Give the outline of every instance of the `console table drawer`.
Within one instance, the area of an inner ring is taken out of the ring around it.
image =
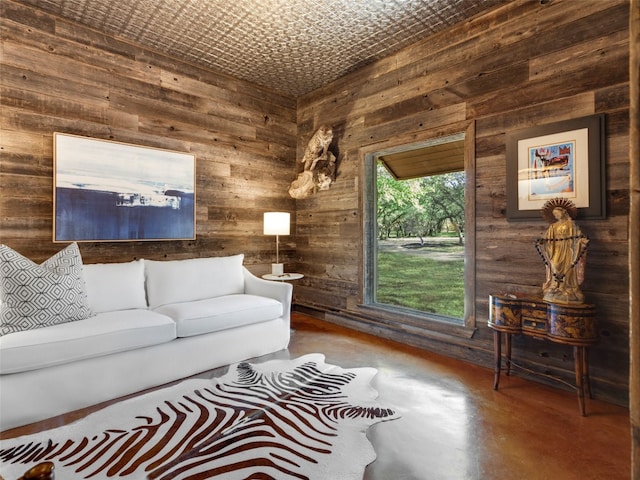
[[[529,330],[534,333],[539,332],[545,335],[548,330],[548,325],[546,320],[542,320],[533,318],[529,318],[523,317],[522,326],[522,330]]]
[[[523,332],[536,336],[540,335],[544,336],[548,331],[548,324],[546,304],[534,303],[527,302],[522,304],[521,317],[522,315],[522,328]]]

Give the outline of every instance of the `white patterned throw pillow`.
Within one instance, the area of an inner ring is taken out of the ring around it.
[[[87,318],[93,315],[88,303],[82,269],[82,260],[77,243],[73,243],[44,262],[38,265],[5,245],[0,245],[0,335],[49,326]]]

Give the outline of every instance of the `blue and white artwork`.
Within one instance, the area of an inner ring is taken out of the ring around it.
[[[195,238],[195,156],[190,154],[71,135],[54,133],[55,168],[54,185],[54,242],[83,241],[168,240]]]

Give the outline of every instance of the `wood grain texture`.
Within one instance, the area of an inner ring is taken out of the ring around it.
[[[286,186],[295,173],[296,135],[296,100],[229,77],[206,71],[54,17],[10,1],[1,4],[2,52],[0,143],[0,218],[0,240],[36,261],[42,261],[62,247],[52,243],[53,153],[52,133],[56,131],[196,154],[196,241],[82,243],[80,247],[85,262],[127,261],[136,258],[172,259],[245,253],[247,263],[257,274],[269,271],[274,251],[273,238],[262,236],[262,211],[267,210],[293,210],[296,204],[286,196]],[[296,245],[291,236],[281,250],[285,262],[291,261]]]
[[[630,392],[629,396],[630,406],[632,454],[631,480],[640,480],[640,234],[640,82],[640,52],[638,48],[640,41],[640,0],[630,0],[630,20],[629,24],[630,32],[630,124],[629,133],[630,177],[631,181],[630,196],[629,234],[630,240],[629,269],[630,295],[630,345],[631,351]]]
[[[489,293],[507,291],[538,294],[544,279],[544,269],[533,247],[535,239],[542,235],[547,225],[542,219],[515,223],[506,221],[505,134],[511,130],[599,113],[606,114],[606,197],[609,216],[604,220],[577,220],[592,240],[587,262],[587,279],[583,288],[590,302],[597,304],[601,342],[591,353],[594,394],[626,405],[628,388],[629,328],[627,291],[629,158],[628,153],[629,71],[628,1],[580,2],[557,0],[542,5],[538,2],[512,2],[416,44],[298,99],[298,148],[319,124],[329,123],[340,129],[340,166],[335,186],[311,199],[297,202],[297,238],[299,269],[307,275],[297,286],[297,302],[315,308],[321,317],[358,328],[371,328],[386,336],[491,365],[492,337],[487,327]],[[475,251],[475,303],[476,331],[470,340],[413,327],[409,329],[403,318],[380,320],[385,315],[360,307],[363,300],[362,263],[363,213],[337,224],[325,221],[334,212],[349,210],[362,212],[363,172],[364,153],[422,139],[428,130],[438,136],[465,122],[475,122]],[[543,347],[532,338],[515,341],[519,357],[534,370],[551,371],[571,381],[574,366],[566,351],[553,345]],[[324,239],[320,245],[314,243],[318,235]],[[342,255],[348,249],[352,256]]]
[[[606,194],[608,217],[604,220],[578,220],[581,227],[591,238],[584,292],[597,307],[601,343],[590,352],[594,395],[625,405],[629,390],[629,275],[630,209],[632,168],[629,159],[629,109],[629,4],[628,0],[588,1],[555,0],[545,3],[515,0],[428,38],[297,99],[194,66],[46,14],[10,0],[0,2],[1,53],[0,100],[0,240],[39,262],[61,249],[52,242],[52,134],[56,131],[194,153],[197,159],[196,241],[98,243],[80,244],[85,262],[127,261],[135,258],[172,259],[243,253],[252,272],[266,274],[274,257],[274,238],[262,236],[262,211],[291,210],[293,235],[280,239],[286,269],[306,274],[296,282],[295,300],[301,308],[312,307],[318,316],[487,366],[492,364],[492,336],[486,324],[489,293],[505,291],[537,294],[545,273],[532,244],[547,226],[536,220],[513,224],[506,220],[506,133],[520,128],[600,113],[606,114]],[[462,131],[474,123],[475,178],[475,291],[472,295],[477,329],[469,339],[465,332],[451,334],[363,309],[363,153]],[[301,168],[298,162],[312,133],[323,123],[333,126],[338,178],[332,188],[304,200],[292,201],[286,189]],[[541,345],[532,339],[513,340],[519,357],[529,367],[571,379],[573,363],[564,349]]]

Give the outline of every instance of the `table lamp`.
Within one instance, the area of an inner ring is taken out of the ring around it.
[[[272,263],[272,275],[284,275],[284,270],[283,263],[279,263],[279,235],[290,235],[290,213],[286,212],[265,212],[264,215],[263,226],[264,230],[263,231],[264,235],[276,235],[276,263]]]

